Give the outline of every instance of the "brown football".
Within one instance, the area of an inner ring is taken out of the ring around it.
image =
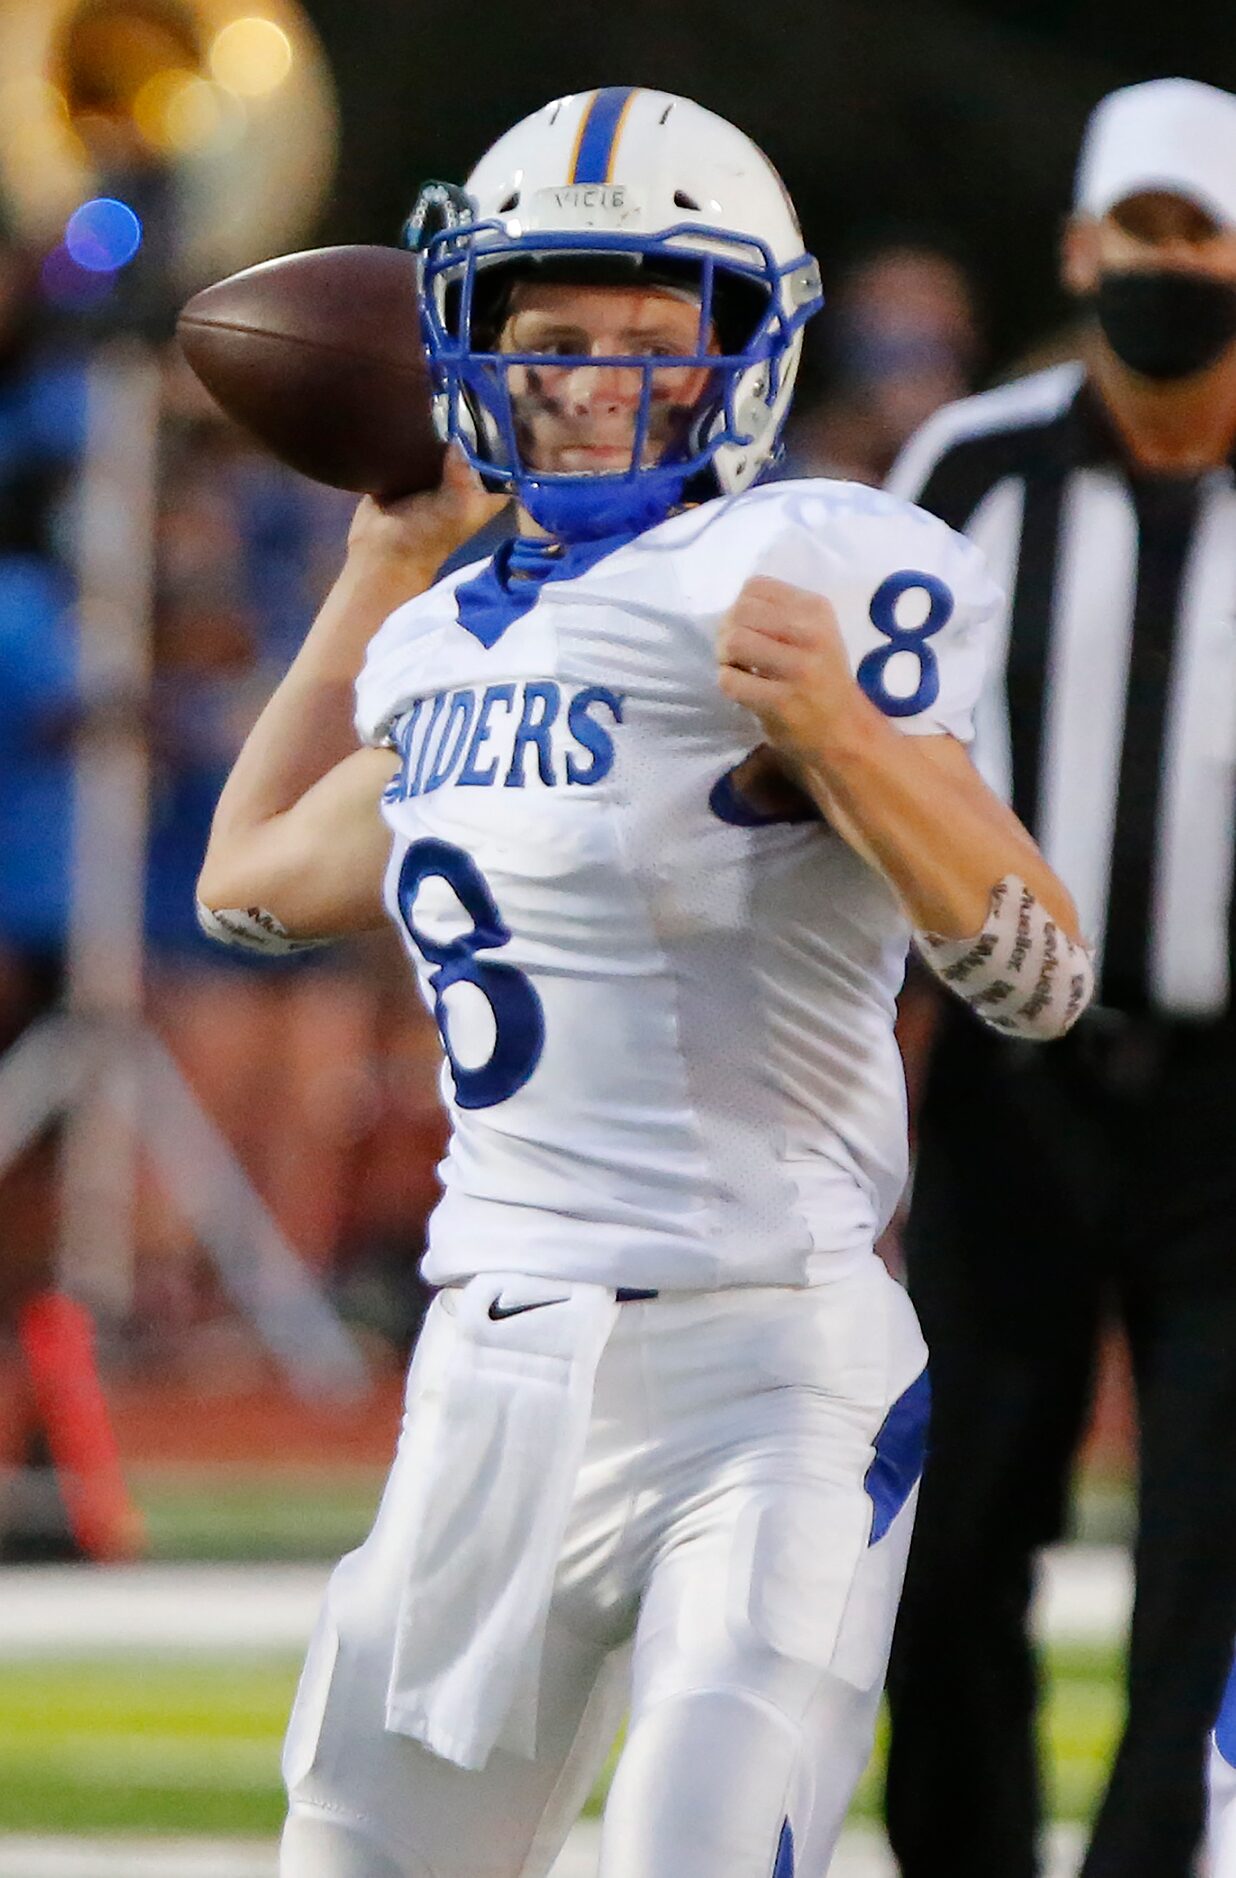
[[[183,309],[176,328],[182,351],[196,375],[226,413],[282,460],[315,481],[388,499],[437,486],[444,450],[432,427],[429,378],[419,331],[415,263],[410,253],[390,247],[356,245],[305,251],[263,262],[200,291]]]

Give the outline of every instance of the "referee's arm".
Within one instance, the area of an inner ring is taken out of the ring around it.
[[[961,404],[946,406],[924,422],[903,446],[883,485],[889,493],[901,499],[926,508],[953,527],[960,529],[965,518],[941,513],[931,500],[929,487],[933,474],[952,445],[968,433],[957,413],[965,409],[968,399]]]

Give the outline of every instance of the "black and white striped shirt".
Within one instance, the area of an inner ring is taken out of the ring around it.
[[[1079,365],[1069,364],[948,407],[928,422],[906,448],[888,485],[967,534],[984,549],[994,576],[1009,596],[1000,651],[977,721],[976,760],[992,786],[1012,804],[1076,899],[1083,926],[1098,946],[1099,1000],[1106,1005],[1197,1019],[1226,1013],[1234,975],[1233,846],[1236,839],[1236,482],[1232,464],[1195,478],[1155,475],[1131,469]]]

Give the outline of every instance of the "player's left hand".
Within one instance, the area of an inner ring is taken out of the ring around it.
[[[840,719],[863,710],[866,702],[854,679],[834,609],[826,598],[762,574],[748,579],[722,625],[717,642],[720,687],[725,695],[756,713],[774,745],[793,762],[808,762],[818,751]]]

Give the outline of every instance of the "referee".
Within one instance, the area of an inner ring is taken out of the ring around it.
[[[1074,895],[1099,957],[1098,1007],[1066,1040],[1043,1051],[997,1039],[957,1009],[944,1014],[925,1096],[907,1244],[909,1283],[932,1352],[933,1432],[890,1681],[889,1832],[904,1878],[1033,1878],[1041,1813],[1034,1741],[1036,1681],[1026,1622],[1036,1548],[1061,1536],[1071,1468],[1088,1409],[1101,1324],[1112,1309],[1128,1331],[1138,1400],[1140,1483],[1126,1725],[1083,1869],[1084,1878],[1187,1878],[1202,1822],[1204,1753],[1236,1632],[1236,1040],[1233,899],[1236,709],[1236,97],[1187,80],[1162,80],[1118,91],[1100,103],[1088,128],[1064,250],[1065,281],[1090,314],[1084,359],[941,411],[906,448],[891,486],[978,541],[1010,596],[1005,666],[979,714],[979,766],[1008,797]]]

